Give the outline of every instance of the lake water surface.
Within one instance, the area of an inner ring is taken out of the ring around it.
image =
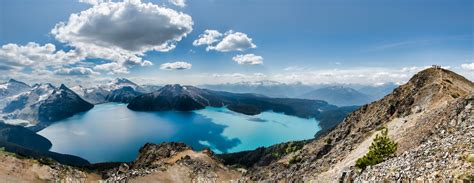
[[[179,112],[175,111],[161,112],[137,112],[127,109],[126,104],[108,103],[97,105],[89,111],[55,123],[39,132],[39,134],[49,139],[53,145],[51,151],[79,156],[88,160],[93,163],[111,161],[132,161],[138,153],[139,148],[148,142],[157,143],[174,141],[183,142],[198,150],[208,146],[217,153],[236,152],[246,150],[252,150],[258,147],[271,145],[292,140],[302,140],[312,138],[315,133],[321,129],[315,119],[305,119],[273,112],[264,112],[258,115],[250,116],[233,112],[225,108],[208,108],[191,112]]]

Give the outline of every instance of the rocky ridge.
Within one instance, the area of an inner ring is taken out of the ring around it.
[[[399,156],[390,159],[377,165],[373,166],[358,174],[350,171],[346,173],[351,180],[360,181],[398,181],[402,180],[421,181],[437,181],[474,180],[474,93],[450,103],[448,106],[436,110],[432,112],[425,118],[419,122],[416,126],[425,128],[428,125],[430,130],[418,147],[410,148],[405,151],[400,153]],[[357,172],[356,169],[351,171]]]
[[[392,93],[380,100],[364,106],[348,115],[343,122],[330,132],[307,144],[300,150],[285,156],[267,166],[253,166],[246,175],[253,180],[286,180],[293,181],[302,180],[337,181],[342,174],[353,167],[356,159],[362,156],[368,151],[368,147],[378,130],[384,126],[389,128],[389,135],[399,143],[399,148],[397,152],[397,156],[410,149],[420,146],[429,132],[426,128],[417,128],[417,124],[433,111],[444,107],[450,102],[468,95],[474,91],[474,83],[448,70],[431,68],[417,74],[406,84],[399,87]]]

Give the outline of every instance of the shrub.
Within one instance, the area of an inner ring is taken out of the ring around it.
[[[387,158],[389,157],[396,152],[397,148],[397,143],[396,143],[388,137],[388,131],[386,128],[382,129],[381,135],[377,135],[369,148],[369,152],[362,157],[356,160],[356,164],[355,166],[359,168],[364,169],[368,166],[374,165],[379,163],[383,161]]]
[[[289,143],[288,143],[286,148],[285,149],[285,154],[289,154],[295,152],[299,150],[303,147],[304,144],[296,142],[291,142]]]
[[[331,145],[332,143],[332,138],[329,138],[325,140],[325,141],[327,145]]]
[[[302,159],[298,157],[294,156],[289,160],[289,164],[291,165],[296,163],[301,162]]]

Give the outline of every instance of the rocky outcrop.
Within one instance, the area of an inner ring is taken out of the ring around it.
[[[162,182],[227,182],[241,178],[241,173],[236,170],[224,166],[218,158],[216,158],[210,150],[206,149],[200,152],[195,152],[188,146],[182,143],[162,143],[160,144],[146,144],[140,149],[138,157],[131,164],[123,164],[120,166],[107,172],[107,181],[118,181],[139,182],[147,182],[151,181]]]

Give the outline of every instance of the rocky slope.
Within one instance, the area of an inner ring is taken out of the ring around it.
[[[431,123],[430,119],[436,119],[440,124],[466,118],[472,118],[472,116],[454,112],[449,114],[443,113],[438,113],[434,111],[447,111],[458,102],[466,105],[458,109],[470,108],[469,95],[474,92],[474,84],[460,75],[447,70],[431,68],[418,73],[406,84],[399,87],[392,93],[380,100],[364,106],[348,115],[343,122],[334,129],[309,143],[299,150],[274,161],[267,166],[253,166],[246,175],[254,180],[316,180],[326,182],[332,182],[336,181],[352,169],[357,159],[364,155],[378,130],[386,126],[389,130],[389,136],[398,143],[398,149],[396,157],[400,157],[404,154],[420,147],[429,140],[443,143],[440,139],[432,135],[436,132],[436,123]],[[463,128],[452,128],[450,133],[461,134],[463,139],[470,139],[469,133],[463,133],[462,129],[473,129],[468,126]],[[460,156],[465,153],[472,153],[472,147],[459,148],[457,153],[450,156]],[[432,165],[441,168],[442,161],[431,161]],[[419,174],[412,174],[417,178],[426,179],[430,178]],[[402,174],[402,172],[390,168],[390,172]],[[416,156],[423,156],[431,158],[430,154],[426,155],[419,154]],[[370,169],[364,172],[371,176]],[[381,172],[381,176],[389,172]],[[365,176],[361,176],[358,180],[362,180]],[[469,119],[466,123],[472,125]],[[467,165],[472,168],[472,163]]]
[[[69,166],[64,165],[50,160],[44,159],[32,159],[3,151],[3,149],[0,149],[0,182],[29,182],[33,183],[48,182],[98,182],[101,178],[98,174],[92,173]]]

